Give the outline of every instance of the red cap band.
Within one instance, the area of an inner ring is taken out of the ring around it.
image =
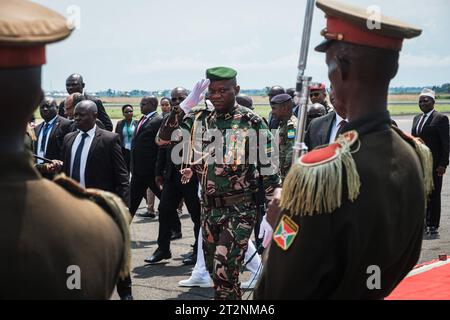
[[[45,46],[40,46],[38,47],[0,47],[0,68],[7,68],[30,67],[40,66],[46,63],[45,52]]]
[[[364,29],[353,24],[335,17],[327,16],[327,28],[324,34],[325,38],[332,40],[338,40],[361,45],[398,51],[400,51],[402,47],[403,39],[385,36],[380,35],[374,32],[365,31]]]

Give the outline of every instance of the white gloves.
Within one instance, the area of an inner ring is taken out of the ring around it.
[[[196,84],[191,92],[185,100],[180,104],[180,108],[187,114],[191,111],[191,109],[195,107],[203,98],[202,94],[208,87],[210,83],[210,79],[202,79]]]
[[[272,240],[273,230],[270,224],[267,222],[266,215],[265,215],[262,220],[259,233],[258,238],[263,238],[263,242],[262,244],[264,248],[267,248],[271,241]]]

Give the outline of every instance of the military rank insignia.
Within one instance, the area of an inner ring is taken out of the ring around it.
[[[273,239],[278,246],[286,252],[292,244],[297,235],[299,230],[299,226],[287,215],[283,215],[273,235]]]

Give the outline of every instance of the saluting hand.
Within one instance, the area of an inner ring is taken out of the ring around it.
[[[203,79],[199,81],[198,81],[191,92],[186,99],[182,102],[181,101],[180,107],[185,113],[185,114],[189,113],[192,109],[193,108],[198,105],[198,103],[202,100],[203,96],[203,92],[207,89],[210,83],[209,79]]]

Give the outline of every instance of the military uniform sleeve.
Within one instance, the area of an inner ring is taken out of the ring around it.
[[[180,129],[181,122],[183,122],[183,118],[185,117],[185,113],[180,109],[176,108],[174,108],[166,118],[165,117],[160,128],[157,136],[159,140],[167,143],[171,141],[172,133],[177,130]]]
[[[265,157],[261,158],[258,151],[258,166],[259,172],[263,177],[263,182],[267,200],[270,201],[272,198],[274,189],[281,187],[281,178],[279,172],[279,168],[273,158],[273,135],[263,121],[259,121],[257,125],[258,137],[258,150],[261,150]]]
[[[283,157],[282,158],[280,154],[280,170],[283,177],[285,177],[291,167],[292,163],[293,148],[295,144],[296,131],[293,123],[289,123],[287,126],[287,129],[285,133],[283,151],[284,153]]]
[[[345,255],[345,247],[338,243],[339,239],[333,238],[333,222],[334,216],[330,215],[320,215],[292,218],[299,228],[298,233],[291,247],[285,251],[279,247],[273,240],[269,252],[270,257],[267,261],[262,278],[255,293],[255,299],[293,299],[297,300],[318,299],[324,299],[331,297],[341,277],[338,263],[338,254]],[[289,263],[280,263],[280,261],[285,262],[289,261]]]

